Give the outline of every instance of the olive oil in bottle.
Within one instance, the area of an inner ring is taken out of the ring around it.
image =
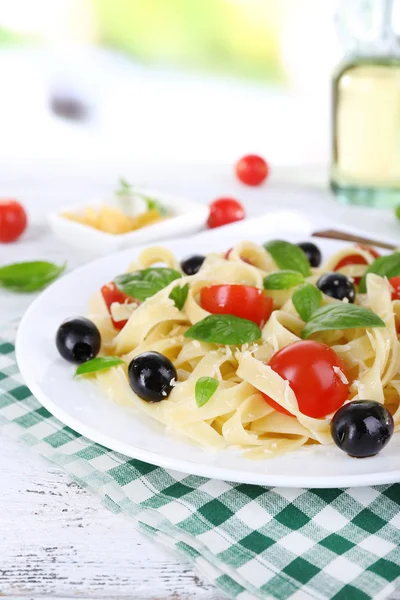
[[[386,0],[381,3],[383,13],[381,35],[375,45],[358,43],[354,52],[347,56],[338,69],[333,79],[332,150],[331,187],[340,201],[349,203],[376,206],[392,206],[400,203],[400,51],[397,57],[397,39],[391,31],[391,18],[393,7],[393,0]]]

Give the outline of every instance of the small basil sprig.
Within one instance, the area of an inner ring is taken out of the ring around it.
[[[304,282],[304,278],[302,274],[297,271],[287,269],[279,271],[270,274],[265,277],[263,281],[263,285],[264,289],[269,290],[281,290],[290,289]]]
[[[189,284],[185,284],[183,287],[178,286],[174,287],[170,294],[169,293],[169,298],[173,300],[175,305],[178,310],[182,310],[185,304],[188,294],[189,288]]]
[[[270,253],[273,259],[280,269],[294,270],[300,273],[305,277],[311,276],[310,264],[305,254],[299,246],[282,240],[273,240],[264,244],[264,248]]]
[[[54,264],[46,261],[30,261],[11,264],[0,268],[0,286],[15,292],[32,292],[41,290],[61,275],[66,267],[66,263],[60,266]]]
[[[114,356],[109,356],[105,357],[97,357],[79,365],[74,375],[77,376],[94,373],[95,372],[105,370],[121,364],[124,362],[121,358]]]
[[[135,190],[132,185],[123,178],[120,178],[119,181],[120,186],[115,193],[123,200],[132,196],[136,196],[142,198],[146,204],[147,210],[156,210],[160,216],[168,216],[168,211],[159,201],[144,194]]]
[[[320,308],[322,300],[322,294],[319,289],[310,283],[304,283],[295,290],[292,296],[292,302],[297,312],[305,322],[309,321],[315,311]]]
[[[219,385],[219,381],[214,378],[210,377],[200,377],[197,381],[195,387],[195,395],[196,403],[199,408],[205,405],[216,391]]]
[[[360,293],[366,293],[366,279],[368,273],[373,273],[389,279],[392,277],[399,276],[400,274],[400,252],[396,252],[390,255],[377,258],[373,263],[369,265],[364,274],[361,280],[359,288]]]
[[[169,285],[173,281],[182,277],[181,273],[173,269],[172,268],[149,268],[118,276],[113,280],[118,289],[130,297],[143,301],[152,296],[162,289]]]
[[[167,209],[158,201],[155,199],[141,193],[140,193],[136,195],[138,195],[145,201],[147,206],[147,210],[156,210],[159,214],[161,217],[165,217],[169,214]]]
[[[261,336],[261,330],[254,322],[231,315],[221,314],[217,315],[210,315],[190,327],[183,335],[187,338],[194,339],[205,342],[228,345],[237,345],[258,340]]]
[[[366,328],[385,327],[384,321],[372,311],[368,309],[354,304],[339,303],[337,304],[331,304],[324,306],[313,312],[310,319],[303,329],[301,335],[302,339],[307,339],[312,333],[324,331],[343,329]]]

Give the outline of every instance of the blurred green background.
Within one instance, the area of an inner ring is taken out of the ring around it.
[[[4,142],[0,154],[12,155],[111,156],[169,157],[224,160],[246,151],[263,153],[276,163],[285,164],[327,160],[329,152],[329,126],[331,69],[337,61],[336,44],[331,0],[0,0],[0,66],[3,86],[0,98],[0,128]],[[23,140],[14,134],[22,131]]]
[[[255,78],[278,82],[283,80],[284,73],[280,60],[279,41],[281,12],[278,3],[263,0],[93,0],[93,7],[98,29],[99,42],[123,51],[144,62],[195,69],[216,73]]]
[[[0,41],[1,45],[66,41],[77,41],[107,47],[122,52],[141,63],[194,70],[214,74],[248,78],[277,83],[285,81],[285,74],[281,59],[280,39],[283,19],[288,5],[288,0],[186,0],[38,0],[25,2],[14,0],[0,7]]]

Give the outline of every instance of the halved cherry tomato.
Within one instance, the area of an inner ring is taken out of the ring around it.
[[[261,184],[267,177],[269,173],[269,166],[263,158],[257,155],[246,155],[237,162],[235,168],[237,176],[240,181],[248,185],[255,186]]]
[[[392,293],[392,300],[396,300],[400,299],[400,276],[396,276],[389,279],[389,282],[392,288],[393,288]]]
[[[363,256],[359,255],[348,255],[339,261],[333,270],[337,271],[346,266],[359,264],[360,265],[366,265],[369,263],[368,262]]]
[[[215,200],[210,205],[210,214],[207,223],[209,228],[214,228],[244,219],[245,217],[245,211],[242,205],[234,198],[223,197]]]
[[[224,257],[227,261],[228,260],[231,253],[233,249],[234,248],[230,248],[226,253]],[[253,264],[250,261],[242,257],[240,257],[242,261],[247,263],[248,264]]]
[[[111,316],[111,306],[113,303],[128,304],[133,302],[133,299],[122,292],[116,287],[115,283],[111,282],[101,287],[101,292],[110,314]],[[113,324],[116,329],[120,330],[124,327],[127,322],[127,320],[116,321],[112,319]]]
[[[370,246],[361,244],[358,244],[357,247],[365,251],[370,253],[374,258],[378,258],[381,256],[379,252],[374,248]]]
[[[349,255],[340,260],[336,266],[334,270],[337,271],[346,266],[358,264],[363,265],[367,265],[368,261],[364,257],[360,255]],[[369,246],[360,244],[356,246],[358,248],[370,254],[375,258],[380,257],[380,254],[373,248]]]
[[[25,230],[27,225],[27,215],[23,206],[15,200],[11,199],[0,199],[0,242],[12,242],[19,238]]]
[[[269,318],[272,312],[273,306],[273,300],[265,295],[261,289],[251,286],[232,284],[233,285],[225,284],[205,287],[200,290],[200,304],[203,309],[213,314],[229,314],[252,321],[262,327]]]
[[[321,418],[335,411],[342,406],[349,394],[349,384],[343,381],[346,373],[343,361],[329,346],[315,341],[306,340],[294,343],[279,350],[269,361],[269,366],[283,378],[289,382],[291,388],[295,394],[298,402],[300,412],[314,418]],[[267,402],[280,413],[291,414],[275,402],[269,396],[262,394]]]

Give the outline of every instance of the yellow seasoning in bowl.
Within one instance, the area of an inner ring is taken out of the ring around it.
[[[112,207],[104,204],[97,208],[89,207],[85,207],[83,213],[63,213],[64,217],[71,220],[94,228],[109,234],[124,234],[150,225],[165,219],[158,211],[154,209],[145,211],[146,212],[133,216],[127,215],[117,208]]]

